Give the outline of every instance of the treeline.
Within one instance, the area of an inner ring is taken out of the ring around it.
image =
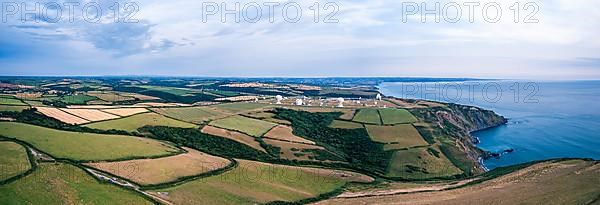
[[[102,130],[85,127],[65,123],[50,117],[37,113],[35,108],[31,108],[21,111],[23,112],[0,112],[0,117],[12,118],[19,122],[50,128],[61,130],[77,132],[85,132],[103,134],[133,135],[127,131],[117,130],[112,129],[110,130]]]
[[[184,146],[193,148],[213,155],[225,157],[264,161],[274,160],[272,156],[243,144],[233,140],[203,133],[199,129],[191,128],[179,128],[160,126],[147,126],[137,129],[142,133],[148,133],[149,137],[172,142],[179,146]]]
[[[330,151],[345,158],[345,161],[349,163],[352,168],[360,170],[364,170],[375,173],[384,174],[389,162],[391,158],[392,152],[387,152],[383,150],[383,144],[378,143],[371,141],[365,129],[344,129],[330,128],[328,125],[335,119],[339,117],[342,113],[313,113],[302,111],[298,111],[286,109],[275,109],[277,118],[290,121],[294,130],[294,134],[315,141],[320,145],[324,145]],[[333,155],[329,155],[330,160],[339,160],[339,158]],[[324,160],[328,155],[318,157]]]

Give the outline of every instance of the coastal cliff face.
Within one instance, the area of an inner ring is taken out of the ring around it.
[[[470,106],[455,104],[443,104],[443,106],[439,106],[415,109],[410,111],[426,123],[429,127],[425,128],[421,127],[420,131],[427,130],[439,142],[442,149],[448,155],[453,158],[453,162],[469,175],[485,172],[485,169],[480,162],[482,158],[488,157],[491,153],[481,150],[475,146],[479,141],[470,133],[477,131],[499,126],[507,123],[507,119],[499,115],[492,111]]]

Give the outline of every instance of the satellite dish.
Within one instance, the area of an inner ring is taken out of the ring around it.
[[[281,100],[283,100],[283,97],[280,95],[278,95],[274,98],[276,98],[276,104],[281,104]]]
[[[344,104],[344,98],[340,98],[342,97],[338,98],[337,97],[338,104],[339,102],[338,107],[344,107],[343,102]]]
[[[382,98],[381,94],[378,93],[376,96],[376,99],[380,101],[382,100]]]

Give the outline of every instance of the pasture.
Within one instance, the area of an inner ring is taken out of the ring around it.
[[[158,195],[176,204],[250,204],[265,203],[279,200],[289,202],[317,196],[324,193],[330,192],[341,187],[349,181],[359,180],[360,181],[370,181],[371,179],[363,175],[347,172],[345,173],[332,170],[312,168],[304,168],[281,165],[276,165],[258,162],[242,160],[236,160],[239,161],[239,166],[232,170],[223,174],[193,181],[174,187],[153,191],[168,193],[168,195]]]
[[[115,92],[109,91],[91,91],[86,93],[88,94],[86,95],[92,96],[104,101],[110,102],[129,101],[135,100],[135,98],[127,96],[122,96]]]
[[[209,125],[230,130],[234,130],[256,137],[260,137],[267,132],[276,125],[276,124],[251,118],[250,118],[237,115],[209,122]]]
[[[268,152],[262,147],[261,147],[260,143],[256,141],[254,137],[238,132],[227,130],[207,125],[202,128],[201,132],[208,134],[225,138],[230,139],[249,146],[257,150],[261,151],[265,153]]]
[[[8,111],[17,112],[21,112],[21,111],[29,108],[29,106],[22,106],[6,105],[0,105],[0,111]]]
[[[202,123],[211,120],[215,118],[222,117],[229,114],[212,109],[208,107],[175,107],[173,108],[151,108],[151,110],[157,113],[176,119],[183,121],[194,123]]]
[[[227,103],[209,106],[226,112],[233,113],[238,113],[247,112],[263,108],[270,106],[271,105],[258,103],[242,102],[238,102],[234,103]]]
[[[372,124],[381,124],[381,121],[379,113],[377,109],[371,108],[363,108],[365,109],[360,109],[355,115],[353,119],[353,121],[358,122]]]
[[[316,143],[312,141],[303,138],[295,135],[293,134],[293,130],[291,127],[282,125],[277,125],[277,126],[273,128],[262,137],[268,138],[286,141],[300,143],[310,144],[315,145]]]
[[[154,113],[144,113],[119,119],[112,120],[93,123],[87,124],[83,126],[87,127],[104,130],[116,129],[117,130],[124,130],[130,132],[138,131],[136,129],[146,126],[164,126],[173,127],[190,128],[194,128],[198,126],[187,122],[180,121],[165,117],[161,115]]]
[[[62,96],[59,100],[68,104],[86,104],[88,101],[97,100],[98,98],[92,96],[81,94],[78,94],[74,95],[70,95]]]
[[[365,125],[370,138],[374,141],[384,143],[384,148],[385,150],[406,148],[418,146],[424,146],[428,145],[428,144],[414,127],[410,124],[400,124],[396,125],[390,126],[368,125]]]
[[[102,109],[101,111],[112,114],[117,115],[123,117],[125,117],[141,113],[148,112],[148,110],[144,108],[116,108],[114,109]]]
[[[319,146],[313,145],[302,144],[270,139],[263,139],[264,142],[275,147],[279,147],[280,149],[279,158],[290,160],[302,160],[307,161],[314,160],[315,154],[309,150],[325,150],[325,148]]]
[[[338,120],[333,120],[329,127],[333,128],[346,129],[362,129],[363,127],[363,125],[359,123],[346,121]]]
[[[424,179],[457,175],[463,173],[460,169],[453,165],[437,147],[432,146],[429,148],[414,148],[412,149],[395,151],[389,163],[386,176],[391,177],[401,177],[405,179]]]
[[[9,178],[20,174],[25,172],[30,169],[31,169],[31,165],[28,159],[27,151],[24,147],[19,144],[13,142],[7,141],[0,141],[0,181],[5,180]]]
[[[188,148],[184,148],[188,153],[173,156],[154,159],[144,159],[114,162],[91,163],[85,164],[112,174],[132,181],[142,185],[150,185],[176,181],[182,177],[193,176],[225,167],[231,162],[226,159],[214,156]]]
[[[404,109],[388,108],[378,109],[380,115],[383,122],[383,124],[388,125],[404,123],[413,123],[417,121],[417,119],[408,111]]]
[[[92,161],[109,160],[137,157],[151,157],[167,155],[176,152],[180,150],[166,143],[150,139],[130,136],[98,134],[62,131],[43,127],[20,123],[12,122],[0,122],[0,132],[3,136],[24,141],[45,152],[59,158],[66,158],[74,160]]]
[[[0,204],[146,204],[151,205],[152,203],[138,194],[132,191],[126,190],[117,186],[99,182],[84,171],[72,165],[60,163],[42,163],[33,173],[7,185],[0,186]]]
[[[6,96],[7,97],[3,96],[4,97],[0,97],[0,105],[11,105],[16,106],[21,105],[28,105],[24,103],[21,100]]]

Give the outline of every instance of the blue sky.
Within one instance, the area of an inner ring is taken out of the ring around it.
[[[402,0],[330,0],[338,5],[339,11],[335,16],[339,23],[313,23],[313,12],[308,7],[317,2],[322,6],[328,1],[298,1],[303,10],[303,17],[296,23],[285,22],[281,15],[281,6],[275,8],[275,23],[268,22],[268,10],[264,6],[262,19],[255,23],[227,21],[222,23],[219,16],[209,16],[206,22],[202,21],[202,1],[189,0],[173,1],[146,0],[138,3],[140,11],[134,15],[138,23],[115,23],[109,9],[115,1],[102,1],[105,17],[96,23],[85,22],[81,17],[81,6],[75,8],[75,19],[72,23],[64,19],[54,24],[43,18],[22,22],[19,16],[7,16],[7,22],[0,22],[0,75],[160,75],[183,76],[284,76],[310,77],[333,76],[403,76],[549,79],[600,79],[600,1],[570,0],[554,0],[534,1],[540,8],[535,16],[539,23],[515,23],[510,5],[519,2],[522,8],[527,1],[497,1],[503,13],[498,23],[488,23],[483,19],[481,7],[490,1],[480,1],[481,6],[475,8],[474,23],[468,22],[467,7],[461,7],[462,17],[458,23],[433,22],[433,16],[428,16],[428,22],[420,23],[420,15],[409,15],[406,24],[402,19]],[[520,19],[524,18],[531,10],[521,8]],[[214,1],[219,4],[223,2],[232,7],[236,1]],[[439,1],[443,7],[451,1]],[[43,3],[52,2],[64,3],[64,1],[39,1]],[[290,1],[268,1],[286,4]],[[433,8],[435,1],[426,1]],[[466,1],[454,1],[460,6]],[[2,3],[21,2],[1,0]],[[321,20],[327,11],[321,11]],[[239,1],[243,6],[249,1]],[[267,1],[255,1],[260,5]],[[126,1],[117,1],[123,6]],[[82,5],[91,1],[81,1]]]

